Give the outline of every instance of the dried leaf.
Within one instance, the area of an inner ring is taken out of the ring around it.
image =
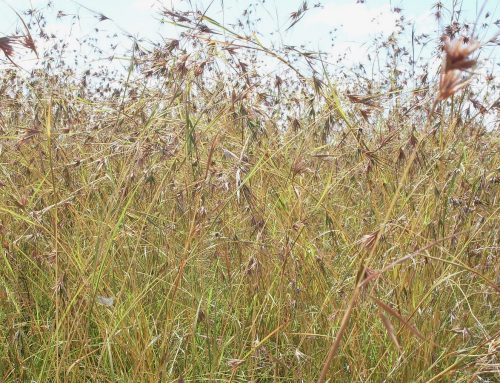
[[[398,341],[393,327],[392,324],[388,318],[384,315],[382,311],[379,310],[379,316],[385,328],[388,333],[391,340],[395,345],[398,349],[401,349],[400,345]]]
[[[395,310],[391,307],[383,302],[374,297],[371,297],[378,307],[385,311],[388,314],[394,317],[395,317],[405,326],[417,337],[425,341],[425,337],[412,325]]]

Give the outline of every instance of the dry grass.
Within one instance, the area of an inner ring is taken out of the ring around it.
[[[499,373],[498,276],[498,195],[499,179],[498,130],[485,128],[489,117],[498,115],[498,91],[494,79],[486,79],[485,89],[466,87],[478,77],[470,72],[477,63],[478,42],[446,39],[441,73],[400,73],[389,65],[385,82],[355,72],[352,77],[317,69],[326,65],[313,53],[271,49],[242,33],[226,29],[207,16],[163,10],[164,17],[188,27],[182,39],[169,41],[150,50],[137,43],[130,57],[130,72],[118,80],[105,67],[80,74],[64,64],[47,60],[45,69],[27,77],[17,68],[4,69],[0,85],[0,233],[2,245],[0,271],[0,382],[194,382],[209,381],[256,382],[494,382]],[[259,55],[266,55],[284,67],[282,75],[270,77],[259,74]],[[404,56],[395,36],[382,43],[393,66]],[[16,47],[2,37],[0,48],[11,58]],[[297,23],[309,9],[304,5],[290,22]]]

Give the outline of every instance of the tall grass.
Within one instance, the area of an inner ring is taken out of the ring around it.
[[[45,67],[27,76],[16,65],[11,40],[0,40],[11,63],[3,69],[0,87],[0,234],[2,243],[0,270],[0,382],[314,382],[492,382],[499,377],[498,269],[499,183],[498,130],[486,127],[498,114],[498,90],[495,78],[474,74],[480,43],[456,22],[443,40],[444,60],[438,73],[423,62],[419,78],[412,67],[401,73],[401,62],[409,56],[395,34],[384,44],[389,65],[379,77],[333,71],[319,54],[270,48],[253,36],[229,29],[203,14],[163,9],[163,16],[187,28],[184,37],[148,49],[137,41],[131,54],[128,73],[118,78],[105,66],[81,73],[60,61],[55,65],[61,45],[44,56]],[[281,65],[280,75],[271,77],[261,74],[261,57]],[[23,25],[35,36],[40,14]],[[292,22],[309,10],[303,6]]]

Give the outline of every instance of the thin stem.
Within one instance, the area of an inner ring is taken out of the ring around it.
[[[343,316],[339,330],[335,339],[330,348],[324,363],[317,382],[321,383],[325,382],[329,368],[340,346],[341,341],[346,330],[354,307],[357,301],[363,280],[362,276],[364,275],[366,268],[363,256],[358,271],[358,276],[355,287],[347,308]],[[395,206],[400,192],[410,171],[419,149],[422,143],[429,133],[428,131],[431,123],[431,119],[438,101],[435,99],[428,114],[427,122],[424,128],[424,134],[415,146],[412,152],[396,190],[386,213],[380,233],[376,238],[375,242],[366,260],[367,266],[372,259],[383,232]]]

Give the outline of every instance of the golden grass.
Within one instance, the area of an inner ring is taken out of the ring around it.
[[[345,92],[339,78],[325,72],[323,77],[302,75],[289,80],[256,77],[251,56],[237,55],[243,45],[282,62],[286,57],[234,32],[224,45],[198,25],[189,39],[211,43],[198,45],[190,54],[179,52],[179,41],[165,43],[165,51],[135,52],[127,78],[115,89],[106,90],[106,72],[86,74],[84,80],[102,80],[102,85],[86,86],[77,74],[58,68],[26,79],[16,70],[6,71],[1,83],[0,210],[1,263],[0,270],[0,382],[248,382],[456,382],[493,381],[498,375],[498,131],[485,129],[484,111],[472,116],[466,112],[473,95],[462,75],[476,63],[473,53],[480,47],[474,43],[447,42],[440,79],[408,92],[396,75],[390,84],[372,83],[370,92],[360,85]],[[237,85],[220,69],[221,61],[238,71]],[[174,21],[189,24],[192,14],[172,14]],[[203,16],[211,34],[224,27]],[[292,74],[301,73],[290,60],[285,65]]]

